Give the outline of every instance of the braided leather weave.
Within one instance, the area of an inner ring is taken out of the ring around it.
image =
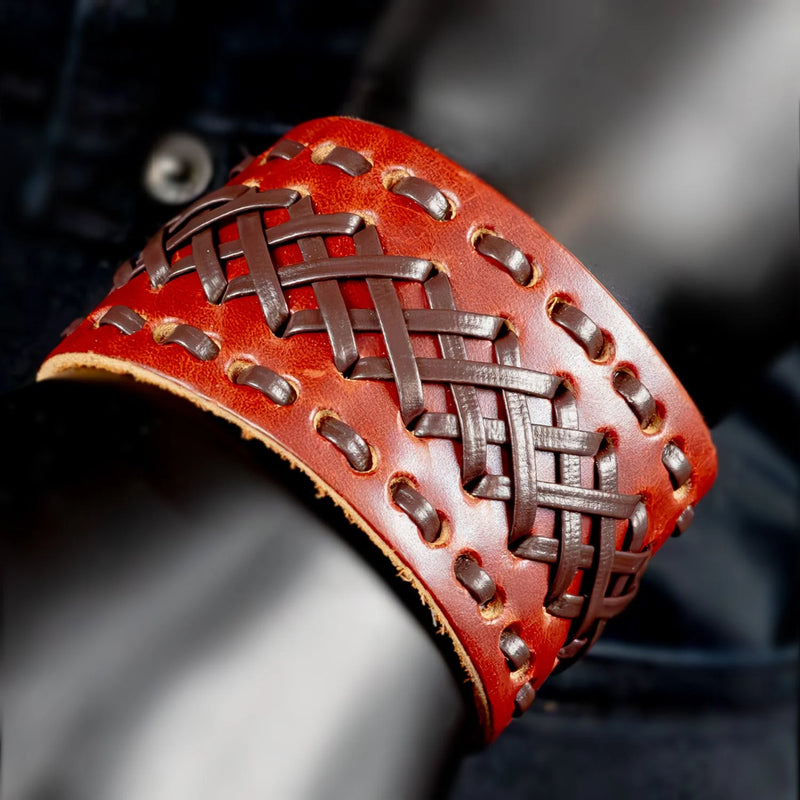
[[[126,373],[160,385],[232,420],[306,471],[382,549],[418,590],[452,640],[475,689],[478,709],[489,739],[531,704],[537,688],[552,669],[581,655],[601,631],[606,620],[629,605],[649,558],[670,533],[688,528],[695,503],[714,480],[714,449],[697,410],[645,337],[584,268],[518,209],[450,161],[403,135],[356,120],[332,119],[305,124],[236,173],[229,184],[195,202],[150,239],[138,258],[119,267],[110,296],[60,344],[41,369],[41,378],[81,365]]]

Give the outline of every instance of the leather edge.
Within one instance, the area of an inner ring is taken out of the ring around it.
[[[433,597],[418,580],[411,569],[399,559],[378,534],[346,501],[305,464],[295,458],[264,431],[250,424],[242,418],[167,376],[124,360],[92,353],[68,353],[50,355],[43,363],[36,375],[36,382],[65,377],[66,372],[76,369],[90,369],[117,375],[127,375],[138,381],[152,385],[190,402],[197,407],[236,425],[245,439],[256,439],[288,463],[291,468],[299,470],[311,480],[317,491],[330,498],[344,514],[347,520],[366,534],[369,539],[394,566],[400,579],[412,585],[423,603],[432,613],[437,625],[436,632],[447,636],[472,688],[480,725],[487,743],[493,738],[492,714],[485,688],[469,656]]]

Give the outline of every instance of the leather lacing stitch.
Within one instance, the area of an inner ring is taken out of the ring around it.
[[[271,332],[282,337],[327,332],[337,370],[354,380],[395,380],[402,419],[415,436],[460,440],[462,447],[462,483],[474,497],[512,502],[509,548],[517,557],[550,564],[551,574],[546,606],[549,613],[573,620],[571,642],[558,653],[562,661],[578,657],[596,639],[607,619],[629,604],[651,553],[644,547],[648,513],[639,495],[618,495],[614,447],[605,435],[579,429],[576,401],[560,377],[521,368],[518,340],[503,319],[456,309],[448,278],[425,259],[384,254],[376,229],[354,213],[315,214],[311,198],[291,189],[260,190],[244,184],[227,186],[198,200],[151,239],[135,262],[124,263],[114,276],[115,288],[145,270],[156,289],[184,274],[196,271],[208,302],[216,304],[255,294]],[[570,301],[556,296],[548,305],[548,314],[596,363],[610,360],[611,337]],[[471,241],[476,252],[506,270],[519,286],[532,286],[542,272],[538,264],[498,233],[481,228]],[[443,527],[439,512],[409,481],[397,480],[390,487],[391,500],[416,526],[427,545],[436,545]],[[353,428],[332,414],[319,414],[314,425],[319,434],[342,452],[354,472],[368,472],[373,466],[372,448]],[[502,603],[496,583],[471,555],[462,553],[454,560],[454,575],[488,619]],[[447,222],[455,208],[442,190],[421,178],[405,175],[387,187],[391,193],[410,200],[436,221]],[[648,434],[659,419],[658,405],[629,366],[616,369],[611,382]],[[266,365],[249,365],[228,375],[233,382],[256,389],[280,406],[296,401],[295,387]],[[188,324],[177,324],[156,342],[179,345],[201,360],[213,360],[220,347],[209,335]],[[511,623],[500,635],[498,646],[514,679],[522,680],[530,673],[535,656]],[[361,153],[335,145],[318,163],[357,178],[373,167]],[[676,492],[684,491],[691,478],[691,466],[677,441],[663,448],[662,461]],[[422,390],[424,382],[444,383],[453,395],[455,414],[425,411]],[[146,323],[134,310],[115,305],[98,322],[132,336]],[[341,278],[365,280],[375,309],[348,309],[338,283]],[[402,308],[393,281],[417,281],[423,284],[430,308]],[[537,505],[555,509],[561,538],[530,534]],[[290,313],[283,290],[310,283],[319,307]],[[478,388],[501,392],[507,419],[484,419],[476,394]],[[359,357],[355,333],[382,332],[388,357]],[[443,358],[416,358],[408,334],[423,333],[437,336]],[[537,450],[554,453],[559,483],[536,481],[533,456]],[[553,404],[554,426],[531,424],[526,397],[548,398]],[[510,448],[511,475],[486,474],[488,445]],[[296,242],[304,261],[276,270],[269,247]],[[492,341],[496,363],[469,361],[464,340],[471,337]],[[330,257],[322,237],[352,236],[356,255]],[[306,148],[285,138],[265,158],[292,160]],[[528,709],[535,696],[534,677],[523,682],[516,695],[516,714]],[[212,226],[235,221],[240,238],[215,245]],[[581,515],[600,518],[596,545],[582,542]],[[244,255],[250,272],[228,280],[221,262]],[[580,458],[594,458],[597,488],[582,487]],[[289,220],[264,229],[263,211],[286,208]],[[579,571],[584,571],[585,596],[568,591]],[[678,519],[678,529],[685,530],[694,514],[689,505]],[[614,548],[619,524],[626,524],[624,551]],[[191,241],[191,254],[175,260],[174,253]]]
[[[329,414],[318,415],[315,426],[318,433],[337,448],[345,457],[353,470],[360,473],[369,472],[373,466],[373,460],[372,449],[363,438],[350,426],[339,418]]]
[[[692,468],[690,462],[677,442],[671,441],[666,444],[662,451],[662,462],[669,474],[675,494],[686,492],[691,482]],[[694,509],[692,505],[687,505],[678,518],[672,536],[679,536],[685,532],[692,523],[694,516]]]
[[[609,346],[606,335],[592,319],[582,311],[572,304],[556,296],[548,305],[548,314],[551,320],[568,332],[573,339],[581,345],[589,358],[593,361],[600,361],[603,357]]]
[[[290,405],[297,400],[297,391],[287,379],[264,365],[254,364],[246,364],[240,369],[234,369],[228,376],[238,385],[247,386],[260,392],[277,405],[282,406]]]
[[[296,391],[289,381],[266,366],[255,364],[239,363],[239,368],[231,371],[227,377],[238,385],[248,386],[259,391],[278,405],[285,406],[294,403],[297,397]],[[172,325],[159,326],[153,332],[154,341],[161,345],[178,344],[194,357],[202,361],[213,361],[219,353],[220,347],[212,338],[195,326],[183,323]],[[126,335],[131,335],[142,330],[145,324],[145,319],[127,306],[115,305],[108,309],[97,322],[97,326],[113,326]]]
[[[438,542],[442,528],[441,517],[434,507],[409,481],[399,478],[390,485],[390,493],[393,501],[412,521],[418,528],[422,537],[429,545]]]
[[[484,615],[489,619],[497,617],[503,605],[498,596],[498,589],[491,577],[478,563],[472,555],[462,554],[455,560],[454,571],[457,580],[469,593],[483,611],[490,611]],[[498,646],[505,659],[507,667],[514,677],[524,679],[532,666],[534,659],[533,653],[519,634],[507,626],[500,635]],[[516,692],[514,714],[519,715],[525,712],[530,706],[535,698],[535,678],[525,681]]]

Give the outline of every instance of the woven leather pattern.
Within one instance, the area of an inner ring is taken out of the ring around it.
[[[451,557],[451,580],[476,603],[478,625],[499,626],[493,658],[506,670],[508,690],[488,687],[491,722],[486,725],[496,734],[511,711],[524,712],[551,666],[575,660],[596,639],[606,620],[629,605],[651,554],[669,532],[687,528],[696,496],[706,487],[713,451],[704,460],[702,481],[686,453],[686,437],[672,434],[667,407],[633,363],[615,358],[622,339],[568,292],[541,295],[547,321],[541,345],[550,354],[534,369],[523,317],[486,307],[477,286],[464,303],[457,258],[444,247],[441,259],[431,257],[430,248],[397,247],[368,206],[389,205],[433,225],[457,227],[459,210],[450,193],[435,182],[400,170],[383,170],[376,200],[374,178],[361,206],[337,203],[341,181],[370,181],[376,159],[343,141],[308,147],[290,135],[226,186],[198,200],[152,237],[139,256],[116,271],[115,290],[87,324],[94,332],[113,330],[132,341],[150,331],[155,349],[176,345],[197,362],[219,362],[227,351],[218,329],[186,320],[150,321],[149,300],[177,284],[219,318],[236,319],[240,351],[252,340],[268,339],[272,359],[229,358],[225,375],[231,384],[259,395],[265,403],[286,408],[303,403],[306,380],[291,380],[280,362],[281,348],[304,348],[319,361],[321,342],[342,394],[372,384],[394,408],[405,434],[439,452],[448,447],[458,467],[458,485],[441,488],[435,472],[388,467],[388,501],[408,518],[431,555],[470,535],[441,498],[450,496],[478,519],[482,504],[505,508],[504,546],[511,565],[529,562],[547,579],[541,604],[545,617],[563,621],[556,634],[505,619],[510,609],[531,602],[508,594],[510,582],[491,563],[474,533],[472,548],[458,548]],[[526,244],[491,227],[471,225],[465,245],[494,281],[505,281],[509,292],[532,292],[547,278],[548,260],[532,255]],[[311,428],[345,458],[340,463],[356,477],[384,476],[386,455],[392,448],[364,417],[316,408]],[[655,532],[652,528],[653,487],[645,483],[635,491],[620,488],[621,453],[654,450],[662,494],[669,499],[670,530],[663,530],[663,507]],[[589,369],[610,369],[605,391],[626,414],[624,435],[609,413],[599,425],[597,409],[608,397],[589,398],[575,367],[579,356]],[[428,573],[409,553],[413,545],[391,535],[391,544],[451,621],[453,601],[441,597],[439,572]],[[473,664],[489,658],[467,634],[474,621],[455,619],[456,634]],[[321,173],[329,180],[323,194],[296,177]],[[333,486],[340,476],[311,462],[311,471]],[[560,637],[555,663],[536,661],[553,643]],[[711,447],[706,435],[689,449],[704,453]],[[160,360],[145,367],[171,375]],[[261,178],[278,166],[268,187]],[[364,484],[346,482],[355,496]],[[338,121],[344,130],[364,123]],[[540,591],[538,579],[530,584],[533,597]],[[131,286],[130,304],[119,302]],[[80,329],[70,337],[80,346]],[[308,465],[313,456],[297,456]]]
[[[155,288],[192,273],[199,279],[208,302],[231,302],[255,294],[271,333],[286,337],[322,332],[328,335],[336,368],[353,380],[391,380],[395,383],[402,420],[417,436],[449,439],[460,442],[463,486],[474,497],[509,502],[511,518],[509,543],[518,556],[552,564],[547,606],[549,613],[574,620],[574,641],[562,656],[574,658],[605,620],[622,610],[632,598],[650,553],[643,549],[648,519],[640,496],[618,494],[614,445],[597,432],[580,430],[577,403],[561,377],[521,368],[517,337],[502,318],[456,309],[449,279],[428,260],[383,252],[377,229],[353,213],[315,215],[312,198],[290,190],[265,190],[240,185],[225,187],[194,204],[153,237],[134,264],[124,264],[116,279],[117,285],[145,270]],[[421,308],[402,307],[394,281],[417,281],[423,285],[429,306]],[[445,386],[456,413],[425,411],[424,387],[427,382]],[[339,282],[363,280],[369,292],[373,308],[347,308]],[[318,307],[290,312],[284,293],[288,288],[311,285]],[[552,400],[552,426],[533,425],[528,412],[526,397]],[[303,260],[277,272],[269,247],[297,243]],[[535,451],[555,453],[558,480],[551,482],[536,480]],[[383,339],[386,357],[360,357],[357,339],[364,332],[377,332]],[[417,358],[411,341],[414,335],[437,336],[442,354],[439,358]],[[558,510],[559,528],[531,534],[539,505]],[[355,255],[330,257],[323,239],[327,236],[350,236]],[[464,342],[468,337],[490,342],[489,360],[469,360]],[[490,443],[503,448],[508,474],[490,473],[487,456]],[[244,256],[250,272],[226,281],[225,261]],[[498,417],[486,418],[477,396],[480,389],[496,395]],[[287,208],[290,220],[270,227],[263,224],[262,211]],[[579,458],[594,461],[594,486],[582,486]],[[579,569],[593,572],[580,595],[568,591]],[[616,551],[616,520],[627,520],[631,529],[622,549]],[[236,223],[238,238],[218,244],[221,225]],[[593,518],[592,543],[583,543],[581,515]],[[176,257],[187,244],[191,254]]]

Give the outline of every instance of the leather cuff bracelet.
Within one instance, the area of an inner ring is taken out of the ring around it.
[[[685,530],[716,472],[715,451],[701,416],[658,353],[623,310],[574,257],[506,199],[442,155],[397,132],[357,120],[333,118],[304,123],[233,176],[228,185],[198,200],[155,235],[136,259],[121,265],[109,296],[65,338],[40,369],[40,379],[80,366],[125,373],[172,391],[231,421],[303,470],[391,560],[433,611],[470,677],[487,740],[530,705],[547,674],[586,651],[610,617],[629,605],[649,558],[671,533]]]

